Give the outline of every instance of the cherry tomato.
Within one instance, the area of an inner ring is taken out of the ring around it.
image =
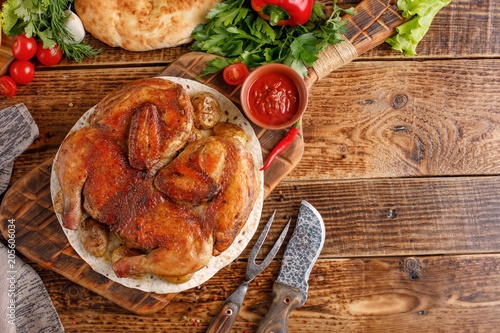
[[[223,77],[225,81],[225,82],[231,85],[238,85],[243,83],[247,77],[249,72],[247,66],[243,63],[240,62],[236,62],[224,68],[223,73]]]
[[[34,78],[35,71],[34,66],[30,61],[24,60],[15,60],[10,66],[10,75],[14,80],[17,84],[24,85],[30,83]]]
[[[52,48],[44,48],[42,42],[41,42],[39,43],[38,43],[36,55],[41,64],[45,65],[46,66],[52,66],[57,64],[61,61],[62,57],[62,52],[57,44]]]
[[[23,34],[16,37],[12,46],[12,52],[15,58],[19,60],[29,60],[35,56],[37,49],[37,45],[36,40],[32,37],[27,38],[25,34]]]
[[[5,75],[0,77],[0,94],[8,98],[10,98],[14,96],[16,92],[17,88],[17,84],[16,83],[11,77]]]

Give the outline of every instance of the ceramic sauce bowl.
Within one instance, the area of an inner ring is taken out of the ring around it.
[[[303,78],[300,74],[290,67],[282,64],[267,64],[256,68],[250,74],[242,85],[240,97],[243,111],[250,120],[255,124],[263,128],[270,129],[283,129],[291,126],[301,118],[306,109],[308,101],[308,91]]]

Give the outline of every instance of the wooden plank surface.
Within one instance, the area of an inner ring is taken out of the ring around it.
[[[490,68],[500,70],[500,66],[495,59],[469,59],[489,57],[499,53],[500,38],[493,28],[500,20],[497,2],[490,0],[471,3],[467,1],[454,1],[440,12],[432,27],[420,45],[418,57],[404,58],[385,44],[367,53],[367,60],[363,55],[356,61],[338,70],[314,85],[308,110],[304,118],[307,148],[314,152],[302,159],[301,164],[316,168],[328,165],[327,171],[335,177],[376,177],[395,176],[399,174],[418,175],[430,168],[433,175],[464,174],[463,168],[474,169],[475,165],[463,165],[475,162],[475,157],[481,158],[483,153],[492,154],[497,147],[488,147],[486,142],[477,139],[482,133],[469,127],[491,119],[475,119],[478,107],[481,114],[494,108],[489,116],[498,124],[498,78]],[[17,160],[11,184],[54,154],[66,133],[81,115],[105,95],[125,82],[161,73],[168,64],[189,51],[188,46],[136,53],[108,47],[89,36],[89,43],[104,50],[98,57],[77,63],[64,60],[59,68],[47,67],[37,68],[36,81],[20,89],[13,99],[0,101],[0,105],[5,106],[19,102],[25,103],[32,112],[37,123],[41,124],[40,137],[30,149],[31,156]],[[400,155],[393,164],[384,165],[389,159],[371,155],[374,164],[367,167],[362,156],[387,147],[387,143]],[[442,117],[432,118],[429,126],[419,129],[419,125],[430,122],[428,118],[418,118],[416,111],[436,111],[435,105],[440,106],[445,116],[451,117],[447,123],[448,129],[437,127]],[[366,120],[379,123],[376,134],[377,140],[374,145],[366,140],[356,128],[357,122]],[[438,140],[442,141],[450,135],[460,135],[465,130],[465,146],[447,147],[445,142],[438,147],[430,147],[428,141],[439,135]],[[422,84],[432,84],[441,90],[430,98],[423,94]],[[446,58],[416,63],[416,58],[429,56]],[[449,165],[442,153],[455,154],[455,164]],[[308,123],[321,124],[322,130],[308,131]],[[477,98],[484,87],[490,90],[489,98]],[[75,92],[86,90],[91,99],[83,99]],[[355,5],[358,1],[339,1],[343,7]],[[371,61],[381,57],[385,60],[397,57],[399,62]],[[470,143],[476,156],[471,156],[464,148]],[[463,124],[463,112],[474,121]],[[429,152],[438,153],[438,159],[429,159]],[[480,168],[495,169],[491,162]],[[136,68],[136,64],[148,64],[152,66]],[[88,85],[87,81],[97,81],[99,85]],[[386,120],[392,123],[392,128],[382,123]],[[329,94],[328,103],[322,96]],[[496,171],[478,170],[477,173]],[[375,118],[381,112],[384,118]],[[135,65],[124,69],[123,65]],[[423,151],[421,144],[429,150]],[[460,123],[452,123],[458,118]],[[88,71],[89,66],[96,67]],[[418,81],[412,79],[417,75]],[[416,157],[417,162],[410,160]]]
[[[389,63],[382,61],[357,62],[346,65],[314,85],[311,91],[311,102],[303,119],[306,150],[310,152],[301,160],[300,168],[293,174],[303,179],[304,175],[343,179],[355,178],[398,177],[430,175],[500,174],[500,75],[500,62],[496,59],[473,60],[461,59],[452,61],[432,60],[421,62],[393,61]],[[329,99],[321,98],[329,93]]]
[[[493,58],[481,61],[469,60],[412,62],[400,61],[390,62],[391,66],[382,61],[356,62],[349,64],[315,84],[311,90],[310,104],[303,118],[305,146],[310,153],[303,157],[291,176],[294,179],[362,178],[429,175],[496,174],[500,173],[500,108],[500,78],[492,69],[500,69],[500,63]],[[83,114],[109,92],[124,83],[139,78],[158,75],[165,69],[160,67],[135,67],[131,68],[99,68],[89,73],[84,68],[66,72],[46,71],[39,73],[36,80],[19,92],[12,102],[24,102],[32,113],[40,128],[40,138],[29,148],[30,154],[17,159],[13,177],[13,182],[54,154],[68,131]],[[87,91],[91,98],[81,99],[77,91]],[[422,86],[433,85],[433,91],[424,92]],[[95,80],[100,85],[87,85],[85,80]],[[55,80],[63,84],[54,85]],[[330,98],[324,99],[326,93]]]
[[[395,332],[495,332],[500,324],[498,313],[500,289],[500,258],[498,254],[487,255],[425,256],[335,259],[320,259],[313,270],[309,284],[309,298],[304,306],[295,310],[290,317],[290,332],[372,332],[376,333]],[[168,306],[156,313],[145,316],[132,315],[110,302],[77,285],[69,284],[50,271],[39,270],[43,279],[62,292],[54,293],[52,300],[58,309],[66,309],[60,314],[68,332],[92,333],[98,327],[100,332],[157,332],[161,330],[167,332],[204,332],[218,309],[231,293],[242,282],[246,263],[237,261],[212,279],[211,283],[199,289],[191,289],[176,296]],[[273,262],[250,286],[238,319],[232,332],[253,332],[267,309],[271,300],[270,289],[279,269],[279,263]],[[232,275],[240,278],[227,279]]]
[[[426,35],[418,48],[418,54],[410,59],[417,59],[430,57],[447,59],[464,57],[471,58],[496,57],[500,52],[500,36],[493,28],[500,25],[500,12],[496,0],[483,0],[471,2],[467,0],[453,0],[451,4],[444,8],[436,17],[430,30]],[[190,51],[188,46],[140,52],[128,52],[118,48],[110,47],[88,35],[85,41],[97,49],[101,49],[102,53],[98,57],[85,59],[80,63],[63,59],[59,67],[115,66],[140,63],[155,66],[165,66],[174,61],[180,56]],[[405,58],[399,53],[392,51],[388,44],[383,44],[378,47],[360,55],[361,60],[386,59],[396,59]],[[337,3],[344,8],[352,7],[358,4],[361,0],[338,0]],[[319,0],[318,2],[330,7],[332,2],[328,0]],[[39,66],[38,70],[50,70],[53,68],[46,68]],[[3,44],[8,47],[5,42]]]
[[[499,125],[500,67],[500,3],[495,0],[453,0],[437,16],[414,57],[406,58],[384,44],[362,55],[353,62],[327,76],[313,86],[303,129],[305,152],[299,164],[264,201],[263,217],[278,209],[278,218],[270,236],[270,243],[290,216],[295,216],[301,199],[311,201],[323,215],[328,229],[326,245],[311,274],[309,298],[305,306],[294,311],[290,318],[290,332],[498,332],[500,301],[499,251],[500,197]],[[122,83],[159,73],[180,56],[189,52],[188,47],[133,53],[105,46],[91,37],[86,38],[91,44],[105,49],[101,55],[78,64],[66,61],[53,68],[38,67],[35,81],[19,90],[16,98],[0,101],[0,107],[24,101],[41,127],[40,137],[16,163],[11,185],[55,153],[64,135],[84,112],[104,95]],[[204,332],[215,311],[243,279],[248,249],[239,259],[202,286],[176,295],[166,307],[151,315],[134,315],[108,300],[25,258],[39,272],[50,294],[67,332],[159,332]],[[271,285],[279,270],[279,259],[251,283],[235,332],[254,332],[271,299]],[[342,7],[356,5],[359,0],[339,0]],[[192,319],[201,321],[195,327]]]
[[[268,206],[288,212],[292,209],[298,210],[301,199],[306,199],[316,207],[325,219],[327,236],[321,257],[358,257],[427,255],[490,253],[500,253],[500,192],[500,176],[469,177],[393,178],[366,180],[322,181],[307,182],[293,181],[283,183],[268,197]]]

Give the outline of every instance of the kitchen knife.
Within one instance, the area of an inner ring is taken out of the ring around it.
[[[306,201],[302,201],[296,224],[295,229],[285,251],[279,275],[273,286],[273,301],[268,311],[261,322],[256,332],[259,333],[274,333],[287,332],[287,323],[289,315],[295,308],[303,305],[307,299],[308,293],[308,281],[310,273],[322,249],[325,238],[325,227],[321,215],[311,204]]]

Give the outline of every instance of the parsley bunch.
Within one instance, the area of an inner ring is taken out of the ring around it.
[[[27,37],[37,36],[43,43],[45,48],[52,48],[57,43],[65,56],[79,62],[85,57],[89,57],[97,55],[100,51],[93,49],[90,45],[82,43],[75,43],[74,38],[64,25],[67,16],[63,11],[69,8],[73,0],[8,0],[3,4],[2,11],[2,28],[6,35],[11,36],[19,35],[25,33]]]
[[[333,2],[333,12],[327,17],[322,4],[315,4],[309,21],[304,26],[289,26],[273,27],[253,10],[248,0],[227,0],[220,3],[207,14],[208,23],[198,25],[192,33],[194,41],[190,49],[218,55],[223,57],[209,61],[202,75],[214,73],[235,62],[243,62],[250,68],[269,63],[283,63],[293,68],[304,76],[308,73],[306,68],[312,66],[317,59],[317,55],[330,44],[337,44],[342,42],[341,35],[345,33],[346,27],[345,22],[341,20],[341,13],[356,14],[353,8],[343,10]]]

